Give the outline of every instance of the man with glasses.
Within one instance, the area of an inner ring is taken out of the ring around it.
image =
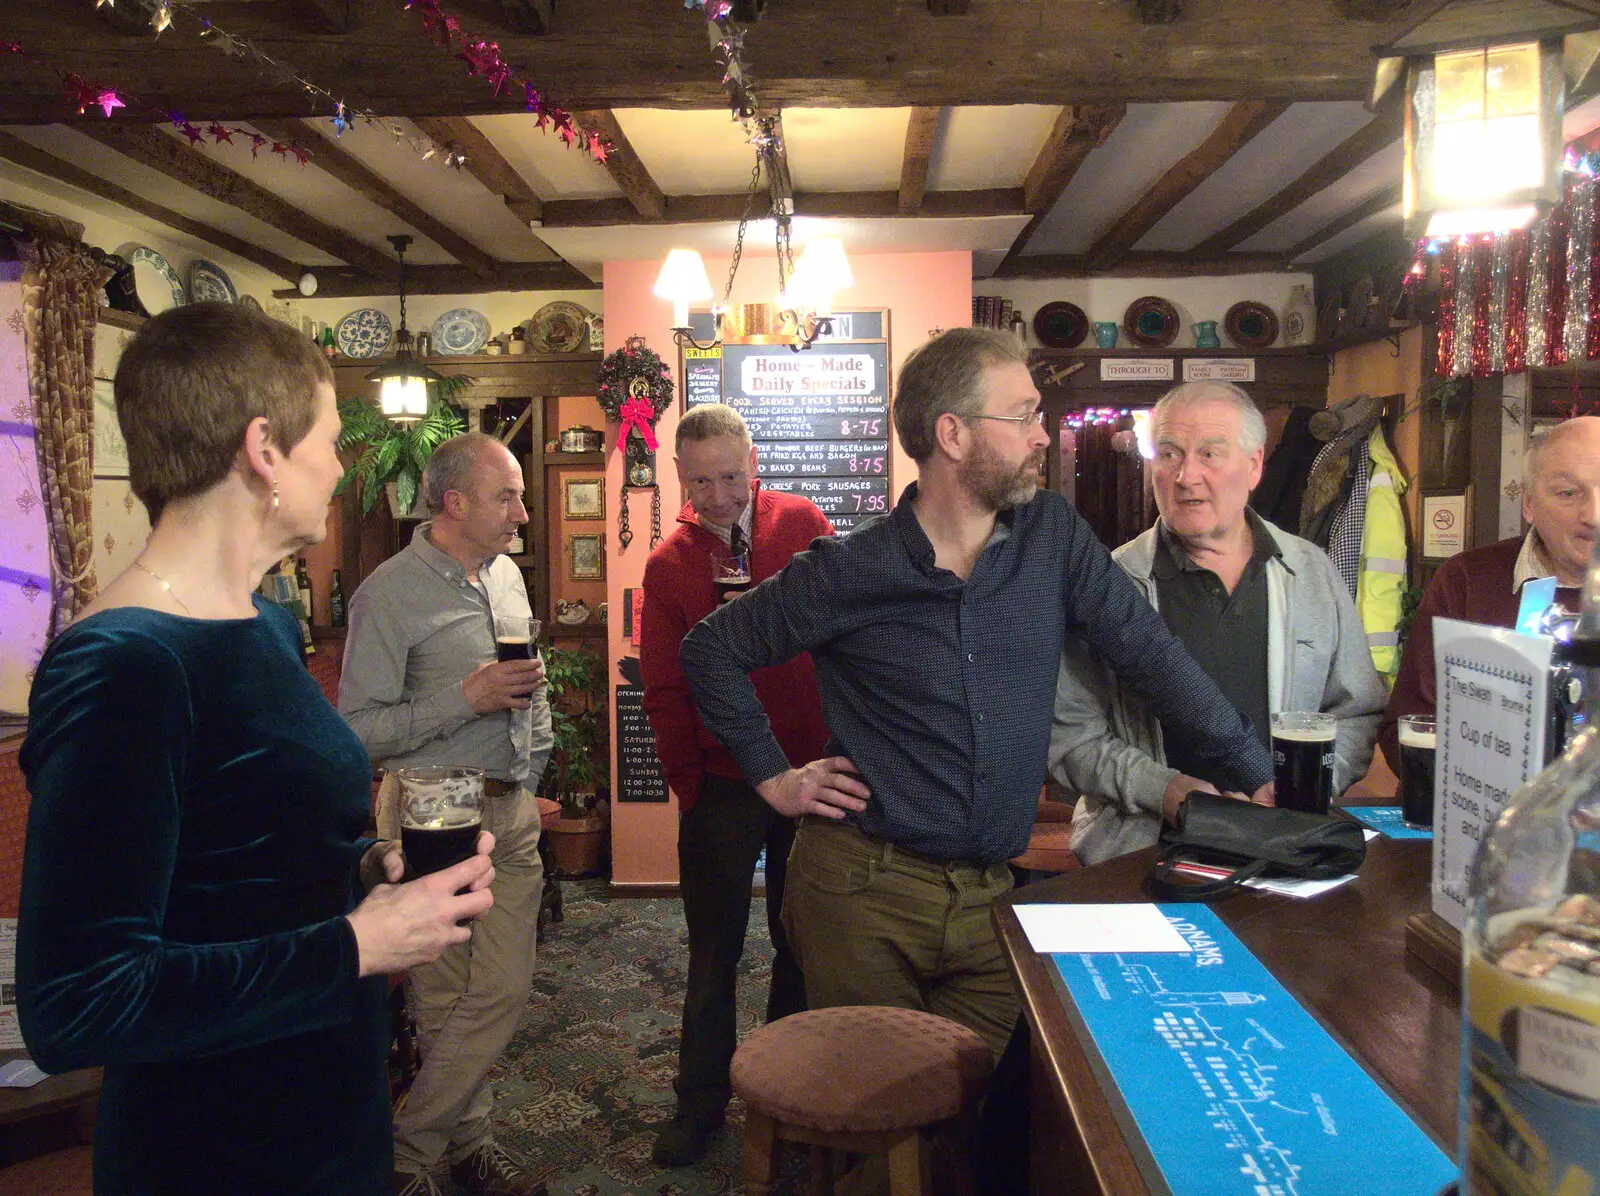
[[[687,634],[680,654],[702,719],[769,805],[799,819],[783,916],[811,1006],[881,1004],[928,1010],[970,1026],[999,1054],[1015,1024],[1018,1001],[990,922],[990,903],[1013,883],[1006,862],[1027,846],[1044,777],[1060,652],[1067,632],[1079,634],[1236,790],[1266,794],[1272,778],[1270,755],[1060,494],[1038,490],[1037,476],[1048,442],[1023,347],[1009,334],[957,327],[917,349],[901,367],[893,412],[897,435],[921,473],[889,514],[864,523],[842,540],[820,541],[759,588],[711,614]],[[779,744],[747,673],[802,654],[812,654],[831,736],[829,757],[796,767]]]
[[[675,530],[652,552],[645,570],[640,661],[645,689],[643,703],[655,734],[657,754],[679,804],[680,885],[689,939],[689,963],[680,1042],[676,1116],[659,1134],[652,1153],[656,1163],[683,1166],[702,1157],[731,1097],[729,1067],[736,1044],[736,978],[750,912],[752,875],[759,855],[765,849],[766,909],[775,955],[767,1003],[768,1021],[805,1009],[804,987],[779,918],[795,822],[772,808],[746,783],[735,759],[699,724],[679,661],[679,646],[690,628],[744,587],[770,576],[818,537],[834,533],[826,516],[807,498],[761,490],[755,481],[757,453],[741,415],[729,406],[697,405],[679,421],[674,462],[687,501]],[[788,761],[802,765],[823,756],[827,740],[812,662],[802,654],[780,666],[758,670],[752,678],[757,698],[770,714],[778,746]]]

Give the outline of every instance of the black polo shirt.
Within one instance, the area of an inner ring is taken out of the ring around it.
[[[1280,554],[1272,533],[1252,511],[1245,511],[1254,542],[1253,554],[1231,596],[1216,573],[1194,563],[1163,523],[1158,524],[1157,547],[1152,569],[1161,614],[1170,629],[1241,716],[1249,721],[1262,745],[1270,750],[1270,715],[1268,699],[1268,597],[1267,562]],[[1166,764],[1226,790],[1228,780],[1163,722]]]

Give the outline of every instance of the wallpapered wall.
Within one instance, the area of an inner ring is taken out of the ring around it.
[[[40,488],[33,409],[28,389],[19,264],[0,264],[0,713],[24,713],[33,672],[44,646],[50,611],[47,526]]]
[[[127,481],[126,450],[115,417],[111,383],[122,348],[130,341],[132,333],[103,324],[97,326],[94,369],[97,395],[95,418],[95,474],[92,510],[95,541],[95,571],[102,587],[124,571],[143,546],[150,529],[143,506],[134,497]]]

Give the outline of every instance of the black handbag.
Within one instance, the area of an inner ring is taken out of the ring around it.
[[[1160,899],[1171,901],[1205,901],[1235,892],[1249,879],[1268,873],[1306,879],[1331,879],[1357,870],[1365,857],[1365,837],[1359,825],[1341,818],[1270,807],[1196,791],[1190,793],[1178,810],[1176,826],[1163,828],[1160,841],[1166,848],[1150,872],[1150,887]],[[1173,882],[1172,875],[1180,863],[1187,861],[1230,868],[1233,873],[1222,879],[1194,884]]]

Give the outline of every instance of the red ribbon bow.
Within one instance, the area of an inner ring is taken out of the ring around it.
[[[636,430],[644,441],[647,449],[653,452],[658,450],[658,443],[653,428],[653,422],[656,416],[654,406],[649,400],[636,396],[627,400],[620,409],[621,439],[625,442],[631,430]]]

